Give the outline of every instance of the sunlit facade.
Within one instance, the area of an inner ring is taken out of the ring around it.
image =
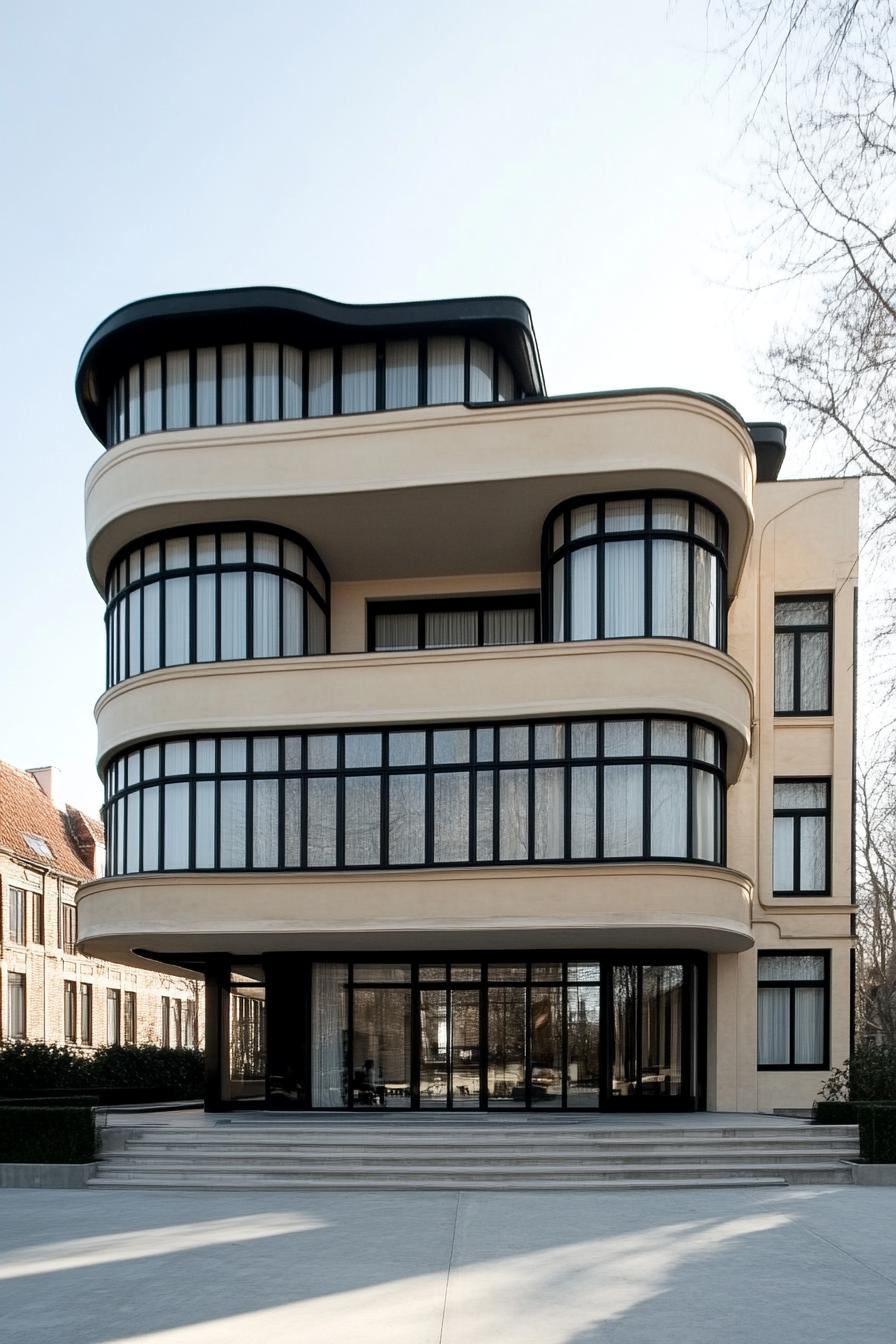
[[[853,641],[857,546],[856,482],[778,481],[786,438],[780,425],[749,425],[723,400],[667,388],[549,398],[527,306],[508,298],[354,307],[287,290],[257,289],[145,299],[115,313],[89,338],[76,376],[80,410],[105,450],[87,477],[89,570],[106,603],[106,689],[96,706],[108,845],[106,875],[78,893],[83,947],[136,965],[201,970],[206,980],[207,1105],[367,1110],[758,1109],[805,1106],[849,1047],[852,952]]]

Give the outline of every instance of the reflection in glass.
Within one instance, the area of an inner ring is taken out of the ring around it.
[[[409,988],[357,989],[353,991],[352,1091],[355,1109],[406,1108],[410,1107],[411,992]]]
[[[447,990],[420,990],[420,1108],[446,1107],[448,1091],[448,1025]]]
[[[599,1102],[600,985],[580,985],[570,984],[567,989],[567,1107],[596,1107]],[[588,971],[599,971],[599,967],[587,967]]]
[[[562,1073],[563,1069],[562,1046],[562,990],[560,986],[533,986],[531,993],[531,1105],[539,1107],[562,1105]]]
[[[638,1015],[638,967],[631,965],[613,967],[613,1023],[614,1035],[612,1095],[618,1098],[629,1098],[636,1096],[638,1079],[637,1054]]]
[[[681,965],[658,965],[642,967],[641,1032],[640,1055],[641,1059],[640,1096],[679,1096],[682,1089],[682,1001],[683,969]]]
[[[347,965],[335,963],[314,963],[312,969],[311,1097],[312,1107],[344,1107],[347,1103],[348,1045],[347,1000]]]
[[[490,1107],[502,1108],[524,1106],[526,1094],[525,1080],[526,990],[524,985],[492,986],[488,987],[488,1031],[487,1094]]]
[[[453,988],[451,992],[451,1035],[450,1039],[452,1104],[455,1109],[478,1107],[480,1098],[480,1001],[478,989],[459,989]]]

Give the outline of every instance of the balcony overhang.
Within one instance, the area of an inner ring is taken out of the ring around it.
[[[316,546],[335,581],[538,571],[544,518],[559,501],[581,494],[647,489],[679,490],[699,495],[719,507],[729,522],[729,591],[735,593],[753,526],[752,499],[757,464],[752,442],[743,423],[720,403],[685,393],[653,392],[482,406],[446,406],[317,419],[164,432],[127,441],[104,453],[89,472],[86,489],[88,560],[95,584],[102,592],[108,565],[118,550],[140,536],[174,526],[242,520],[276,523],[302,533]]]
[[[664,639],[628,639],[603,641],[370,654],[347,654],[186,665],[144,674],[120,683],[102,696],[96,707],[99,770],[119,750],[139,742],[188,733],[261,732],[289,729],[548,718],[552,716],[655,713],[700,718],[723,730],[727,743],[728,782],[737,780],[749,746],[753,709],[752,685],[744,669],[731,657],[691,641]]]
[[[158,967],[149,954],[199,957],[213,953],[253,956],[272,951],[388,951],[539,948],[660,948],[739,953],[753,946],[750,879],[732,870],[693,864],[638,863],[612,865],[451,869],[328,874],[168,874],[97,880],[82,887],[78,895],[80,942],[85,952],[133,965]]]

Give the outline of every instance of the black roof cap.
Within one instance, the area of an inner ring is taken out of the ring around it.
[[[753,422],[746,425],[753,441],[757,462],[757,482],[769,482],[777,480],[786,452],[787,427],[778,422]]]
[[[83,417],[99,439],[105,438],[105,401],[114,383],[135,361],[185,347],[277,339],[300,346],[325,346],[364,341],[379,335],[393,339],[434,334],[470,334],[490,342],[509,362],[525,394],[544,395],[544,379],[530,311],[520,298],[501,296],[361,305],[341,303],[305,292],[281,287],[251,287],[167,295],[143,299],[122,307],[102,322],[89,337],[81,354],[76,375],[76,394]]]

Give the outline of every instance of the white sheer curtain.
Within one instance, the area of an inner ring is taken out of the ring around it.
[[[297,868],[301,866],[301,780],[294,778],[287,778],[284,782],[284,864],[286,868]]]
[[[282,583],[283,597],[283,627],[282,652],[285,657],[302,654],[303,627],[302,614],[303,589],[292,580],[284,579]]]
[[[604,724],[604,752],[606,756],[640,756],[644,754],[644,725],[642,720],[611,720]]]
[[[309,416],[325,416],[333,414],[333,349],[312,350],[309,355],[309,371],[308,412]]]
[[[671,765],[652,765],[651,770],[651,854],[655,857],[686,857],[687,851],[687,767]]]
[[[416,406],[419,400],[418,381],[418,343],[414,341],[386,342],[385,353],[385,409],[406,408]]]
[[[652,635],[686,638],[688,634],[689,548],[688,543],[671,540],[655,540],[652,544]]]
[[[591,545],[571,552],[569,556],[571,589],[570,636],[571,640],[592,640],[597,638],[597,549]]]
[[[800,890],[806,892],[820,892],[826,890],[826,822],[824,817],[811,816],[800,818]]]
[[[534,858],[545,860],[562,858],[564,853],[564,772],[562,767],[535,769],[534,824]]]
[[[189,361],[189,350],[169,352],[166,356],[166,426],[168,430],[188,427],[190,412]]]
[[[528,817],[529,813],[528,770],[504,770],[499,772],[499,859],[525,861],[528,857]]]
[[[279,782],[275,779],[256,779],[253,784],[253,863],[256,868],[274,868],[278,866],[279,792]]]
[[[216,383],[217,353],[214,347],[199,348],[196,353],[196,426],[204,426],[215,425],[217,418],[217,388]]]
[[[389,851],[388,860],[390,864],[423,864],[425,857],[425,776],[421,774],[393,774],[389,780]]]
[[[694,640],[718,647],[718,560],[700,545],[694,545]]]
[[[335,777],[314,777],[307,780],[307,846],[309,867],[334,867],[336,862],[336,827],[337,785]]]
[[[486,610],[483,614],[483,643],[487,646],[534,643],[534,611],[530,608],[509,608],[505,609]]]
[[[279,656],[279,595],[280,581],[277,575],[266,572],[255,571],[253,583],[253,655],[256,658]]]
[[[143,871],[147,872],[156,871],[159,866],[159,790],[157,786],[150,786],[143,789],[142,805],[143,851]]]
[[[186,782],[165,784],[164,793],[165,818],[164,823],[164,868],[168,870],[175,869],[184,869],[188,866],[189,850],[189,786]]]
[[[195,828],[196,867],[200,869],[209,869],[215,866],[214,842],[215,838],[215,794],[216,786],[213,781],[206,780],[197,782],[195,792]]]
[[[129,675],[134,676],[142,671],[141,662],[142,641],[141,634],[141,612],[140,608],[141,594],[139,590],[133,590],[128,597]]]
[[[326,618],[322,609],[314,599],[309,597],[307,603],[308,645],[307,653],[313,655],[326,653]]]
[[[148,671],[158,667],[160,658],[160,591],[158,582],[153,582],[146,585],[143,590],[143,670]]]
[[[400,651],[418,648],[418,619],[416,613],[396,613],[392,614],[378,614],[375,618],[375,627],[374,634],[376,651]]]
[[[794,880],[794,819],[790,817],[775,817],[773,823],[773,889],[779,892],[793,890]]]
[[[490,770],[480,770],[476,776],[476,858],[480,861],[490,861],[493,857],[494,844],[493,833],[494,811],[494,773]]]
[[[433,779],[434,799],[434,861],[438,863],[466,863],[469,859],[469,775],[465,772],[437,772]]]
[[[477,615],[475,611],[443,611],[425,613],[425,647],[431,649],[455,647],[469,647],[477,645]]]
[[[157,356],[144,361],[143,370],[144,383],[143,412],[143,433],[159,432],[162,427],[162,370],[161,357]]]
[[[644,502],[640,499],[606,501],[604,506],[605,518],[605,529],[606,533],[641,530],[644,526]]]
[[[559,559],[553,564],[552,589],[552,602],[553,642],[562,642],[565,638],[564,580],[566,565],[565,559]]]
[[[373,343],[342,347],[342,412],[347,413],[372,411],[376,409],[376,347]]]
[[[571,858],[592,858],[596,856],[597,810],[597,768],[593,766],[576,766],[571,769]]]
[[[636,540],[605,543],[604,559],[605,565],[604,591],[605,605],[605,638],[644,635],[644,542]]]
[[[652,501],[651,508],[652,527],[656,529],[688,532],[688,518],[689,507],[687,501],[674,498],[657,498]]]
[[[280,414],[279,399],[279,346],[275,343],[253,343],[253,420],[257,422],[277,420]]]
[[[209,573],[198,575],[196,582],[196,645],[197,661],[203,662],[216,660],[216,575]]]
[[[469,398],[471,402],[489,402],[493,400],[493,373],[494,357],[492,348],[484,342],[471,338],[470,345],[470,379]]]
[[[380,810],[380,777],[375,775],[350,776],[345,777],[344,836],[344,852],[346,865],[373,866],[380,862],[381,815]]]
[[[643,854],[643,767],[639,765],[604,766],[603,832],[605,857],[637,857]]]
[[[165,580],[165,659],[167,667],[185,663],[189,660],[189,580],[186,576]]]
[[[829,705],[829,635],[825,632],[806,632],[800,636],[800,700],[799,709],[803,712],[827,712]]]
[[[710,861],[717,861],[716,844],[716,784],[714,778],[706,771],[695,768],[692,772],[694,827],[694,858]]]
[[[128,428],[129,438],[140,434],[142,426],[140,389],[140,365],[134,365],[129,369],[128,380]]]
[[[774,681],[775,713],[792,711],[795,707],[793,698],[794,684],[794,651],[795,635],[787,632],[779,632],[775,634],[774,653]]]
[[[127,796],[126,857],[126,872],[131,873],[139,872],[140,864],[140,789]]]
[[[313,1107],[326,1108],[337,1108],[346,1106],[345,1086],[346,1082],[345,1042],[347,1034],[347,989],[348,969],[345,964],[329,963],[314,963],[312,967],[311,1086],[311,1102]]]
[[[430,338],[427,348],[427,400],[429,405],[463,402],[464,380],[464,339],[460,337]]]
[[[221,422],[225,424],[244,423],[246,418],[246,346],[241,344],[222,347]]]
[[[246,573],[229,571],[221,574],[221,660],[240,659],[246,658]]]
[[[238,780],[222,780],[220,787],[220,868],[245,868],[246,862],[246,780]]]
[[[794,1065],[820,1065],[824,1058],[824,992],[822,987],[795,987],[793,1008],[794,1014]]]
[[[302,352],[294,347],[284,345],[282,351],[282,367],[283,397],[282,418],[287,419],[296,419],[302,417],[302,391],[303,385]]]
[[[760,1065],[785,1065],[789,1063],[790,1017],[790,990],[784,987],[760,986],[758,994],[758,1061]]]

